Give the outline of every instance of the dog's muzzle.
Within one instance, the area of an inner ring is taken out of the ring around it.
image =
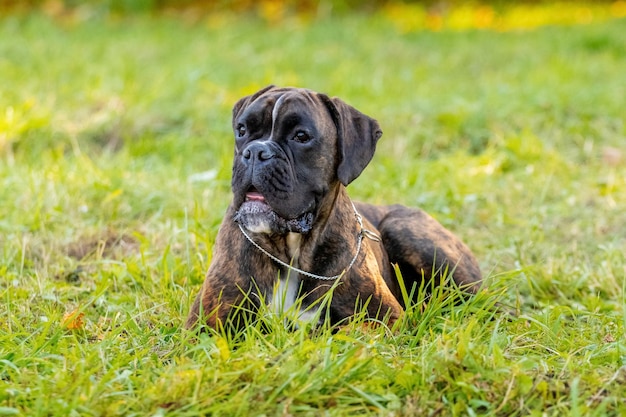
[[[288,209],[279,205],[287,203],[292,191],[292,180],[290,173],[289,164],[284,154],[278,145],[268,140],[257,140],[249,144],[240,152],[239,163],[246,174],[241,177],[237,188],[242,198],[242,202],[235,215],[234,220],[249,231],[256,233],[272,233],[285,234],[290,232],[303,233],[309,232],[313,225],[314,216],[308,209],[298,215],[296,210]],[[289,214],[290,211],[296,211],[292,218]]]
[[[252,192],[247,194],[246,199],[235,213],[234,221],[254,233],[271,233],[286,234],[290,232],[301,233],[306,233],[310,231],[313,225],[314,215],[309,212],[303,214],[294,219],[285,219],[281,217],[267,204],[263,198],[259,198],[257,192]],[[254,198],[249,197],[254,194]]]

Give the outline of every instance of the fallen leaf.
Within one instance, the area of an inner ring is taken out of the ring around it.
[[[70,312],[65,313],[62,320],[62,327],[63,327],[69,330],[79,330],[84,328],[84,313],[75,310]]]

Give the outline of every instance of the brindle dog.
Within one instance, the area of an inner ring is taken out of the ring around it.
[[[424,280],[439,282],[442,274],[449,273],[457,284],[471,294],[477,289],[481,280],[481,273],[474,255],[458,238],[422,210],[399,206],[375,206],[351,201],[345,187],[357,178],[372,158],[382,132],[377,122],[340,100],[305,89],[269,86],[237,102],[233,110],[232,126],[236,137],[232,179],[233,198],[219,231],[215,245],[213,259],[204,283],[192,307],[186,325],[189,329],[200,321],[216,329],[226,324],[242,326],[241,311],[254,314],[263,302],[275,310],[283,310],[297,303],[296,320],[330,320],[333,325],[353,316],[361,308],[370,318],[385,319],[390,325],[402,315],[404,305],[393,264],[397,264],[407,288],[422,285]],[[327,304],[318,302],[332,288],[332,296]]]

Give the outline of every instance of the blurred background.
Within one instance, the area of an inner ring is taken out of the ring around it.
[[[316,1],[0,0],[0,373],[0,415],[289,415],[337,406],[336,414],[443,415],[452,406],[452,415],[624,415],[626,209],[626,1],[465,1],[322,0]],[[511,310],[512,316],[469,307],[446,314],[419,307],[406,335],[378,338],[365,335],[311,346],[309,336],[296,341],[280,332],[274,341],[231,351],[226,341],[181,342],[181,325],[211,261],[214,239],[229,201],[233,143],[230,112],[236,100],[269,84],[303,86],[338,97],[379,121],[384,132],[373,161],[347,189],[353,198],[379,204],[396,203],[421,207],[465,240],[477,256],[489,284],[483,295]],[[343,342],[344,348],[329,360],[325,355]]]
[[[547,24],[565,24],[588,23],[609,18],[618,18],[626,15],[626,2],[611,0],[565,1],[516,1],[496,0],[492,1],[428,0],[421,1],[417,0],[306,0],[302,1],[290,0],[219,0],[213,1],[181,0],[1,0],[0,13],[21,13],[37,10],[52,16],[70,18],[81,20],[96,17],[135,14],[178,14],[188,19],[203,19],[218,13],[250,14],[274,23],[296,16],[307,19],[354,13],[381,13],[393,21],[405,31],[425,29],[458,29],[485,28],[507,30],[518,28],[529,28]]]

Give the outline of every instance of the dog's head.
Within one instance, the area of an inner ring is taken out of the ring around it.
[[[338,99],[308,90],[296,88],[280,88],[269,86],[252,95],[243,98],[234,105],[232,122],[235,138],[235,150],[232,181],[233,203],[237,211],[235,220],[252,232],[284,234],[290,232],[306,233],[311,229],[317,217],[321,202],[340,184],[347,185],[357,177],[373,157],[376,144],[382,133],[376,121]]]

